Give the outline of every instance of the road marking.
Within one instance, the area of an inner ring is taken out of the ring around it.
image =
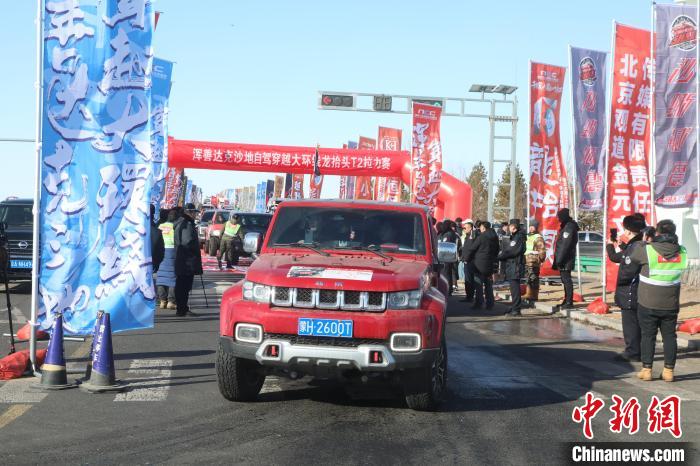
[[[0,389],[0,403],[37,403],[42,401],[47,395],[48,393],[32,389],[31,385],[37,383],[38,379],[34,377],[27,377],[25,378],[15,379],[7,381]]]
[[[129,377],[123,381],[129,384],[128,391],[116,395],[114,401],[163,401],[167,398],[170,387],[171,370],[173,362],[172,360],[151,359],[147,360],[138,359],[132,361],[128,373]]]
[[[13,306],[12,309],[12,317],[13,323],[21,324],[25,324],[27,322],[27,318],[23,314],[21,310]],[[0,314],[7,315],[7,307],[0,309]],[[9,320],[6,318],[4,319],[0,319],[0,323],[9,324]]]
[[[31,407],[31,405],[25,404],[18,404],[12,406],[4,413],[0,416],[0,429],[4,428],[10,423],[28,411]]]
[[[679,396],[683,401],[696,401],[700,400],[700,394],[679,387],[677,383],[666,383],[659,379],[659,373],[654,373],[655,378],[652,382],[643,381],[637,378],[635,369],[631,370],[627,367],[612,362],[600,361],[575,361],[575,363],[610,377],[615,380],[622,381],[633,386],[662,397],[673,395]]]

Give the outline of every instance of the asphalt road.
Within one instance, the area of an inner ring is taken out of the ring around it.
[[[581,425],[572,422],[572,408],[582,405],[586,392],[592,391],[607,403],[593,422],[595,441],[674,441],[668,432],[652,435],[646,432],[646,410],[653,394],[662,398],[674,393],[682,397],[682,441],[700,439],[700,361],[693,355],[682,355],[678,363],[678,383],[640,382],[633,376],[638,367],[612,360],[622,344],[616,334],[555,318],[503,319],[498,312],[472,314],[462,302],[452,301],[447,333],[449,352],[449,396],[439,413],[411,412],[389,387],[382,386],[348,390],[333,383],[306,380],[292,381],[269,378],[256,403],[242,404],[227,402],[218,393],[214,365],[218,331],[218,298],[237,275],[207,272],[205,280],[210,307],[206,308],[201,288],[191,299],[198,317],[176,318],[171,311],[158,311],[154,329],[117,335],[114,339],[117,377],[130,383],[130,390],[122,394],[86,394],[76,389],[49,393],[33,391],[31,378],[0,383],[0,463],[123,463],[380,464],[560,464],[566,461],[565,443],[584,441]],[[635,395],[641,403],[640,432],[634,435],[610,433],[608,424],[612,394],[628,399]],[[88,343],[67,343],[65,351],[72,370],[84,370]],[[28,286],[13,288],[13,307],[25,312],[28,308]],[[0,330],[8,329],[5,311],[0,314]]]

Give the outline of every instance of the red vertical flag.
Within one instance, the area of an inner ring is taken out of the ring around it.
[[[319,156],[318,149],[317,147],[314,157],[314,170],[310,178],[310,182],[309,197],[312,199],[318,199],[320,198],[323,182],[323,176],[321,173],[319,163]]]
[[[355,183],[355,199],[366,199],[371,200],[373,199],[372,178],[371,176],[357,176]],[[360,136],[359,141],[359,149],[376,149],[376,140],[374,139]]]
[[[440,127],[441,107],[415,103],[413,103],[412,149],[412,202],[430,206],[431,213],[434,213],[441,184],[442,174],[442,153],[440,135]]]
[[[377,196],[377,200],[396,202],[400,202],[401,182],[399,178],[378,177],[377,179],[378,183]],[[401,144],[402,132],[400,129],[381,127],[380,125],[378,136],[378,150],[397,151],[401,151]]]
[[[606,236],[612,227],[622,231],[622,218],[635,212],[643,213],[647,221],[651,222],[652,204],[648,171],[648,157],[651,138],[650,122],[651,96],[652,91],[650,82],[653,69],[650,50],[651,31],[615,24],[615,44],[612,65],[613,80],[612,85],[607,181],[607,215]],[[608,261],[606,272],[608,291],[614,291],[618,265]]]
[[[303,187],[304,179],[304,174],[294,174],[292,178],[292,188],[291,199],[304,199]]]
[[[547,258],[542,268],[542,275],[551,274],[555,241],[559,226],[557,215],[558,209],[568,206],[568,187],[561,149],[559,123],[561,101],[566,69],[559,66],[531,62],[530,97],[530,196],[529,214],[540,223],[541,232],[545,240],[547,252]]]

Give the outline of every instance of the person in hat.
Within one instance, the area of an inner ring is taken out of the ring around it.
[[[231,269],[233,265],[238,263],[239,257],[242,250],[242,246],[245,235],[245,231],[241,224],[241,219],[239,214],[234,214],[229,217],[225,224],[221,244],[217,258],[219,269],[222,269],[222,255],[226,260],[226,268]]]
[[[473,260],[468,259],[472,246],[478,235],[471,219],[468,219],[462,223],[463,229],[461,239],[462,246],[461,253],[461,262],[463,273],[463,278],[465,286],[465,295],[464,302],[472,302],[474,299],[475,290],[474,283],[474,267]]]
[[[521,300],[520,281],[524,274],[524,255],[526,247],[526,240],[524,232],[520,229],[520,220],[516,218],[510,220],[508,224],[510,236],[508,243],[505,244],[498,256],[498,260],[502,262],[502,268],[505,278],[509,283],[511,298],[511,307],[505,314],[513,317],[521,315],[522,299]]]
[[[688,259],[686,249],[679,244],[676,234],[676,225],[670,220],[661,220],[656,227],[656,235],[651,242],[634,248],[630,256],[631,262],[640,267],[637,307],[638,318],[641,329],[641,354],[642,368],[637,377],[644,381],[653,380],[652,372],[657,334],[660,328],[663,341],[664,367],[661,377],[666,382],[673,382],[677,351],[677,341],[676,328],[680,306],[681,277],[687,266]]]
[[[197,231],[192,217],[185,213],[180,206],[175,209],[175,219],[173,223],[174,235],[175,257],[175,267],[176,281],[175,285],[176,313],[177,316],[193,316],[197,314],[191,312],[188,304],[190,291],[191,292],[195,275],[200,275],[203,273],[201,256]]]
[[[625,361],[640,361],[640,354],[641,330],[637,316],[637,295],[641,265],[632,262],[631,257],[634,250],[639,247],[645,248],[644,233],[646,226],[644,215],[639,214],[623,217],[623,231],[616,241],[609,241],[606,247],[608,258],[613,262],[619,264],[614,301],[616,305],[620,307],[622,316],[623,335],[626,349],[617,357]]]
[[[539,232],[539,222],[534,218],[530,219],[526,244],[525,258],[527,285],[525,296],[523,296],[524,304],[529,307],[534,307],[534,303],[538,300],[540,283],[539,278],[541,264],[546,260],[546,248],[543,236]]]
[[[568,208],[563,208],[558,211],[557,216],[560,223],[560,228],[555,241],[553,269],[559,271],[564,290],[564,299],[562,303],[554,308],[554,312],[573,309],[573,285],[572,272],[575,265],[579,226],[577,222],[570,216],[570,212]]]

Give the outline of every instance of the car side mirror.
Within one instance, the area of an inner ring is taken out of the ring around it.
[[[244,238],[243,247],[244,251],[249,254],[256,254],[260,248],[261,244],[262,235],[259,233],[252,232],[246,234]]]
[[[441,263],[454,263],[458,261],[458,255],[457,246],[455,243],[447,242],[439,242],[437,247],[438,261]]]

